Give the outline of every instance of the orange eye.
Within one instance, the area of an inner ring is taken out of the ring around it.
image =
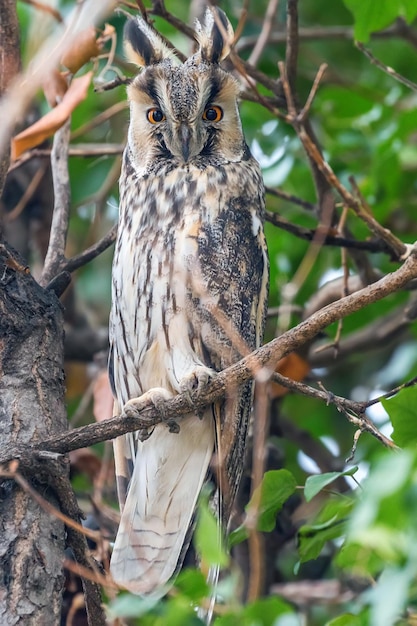
[[[211,122],[218,122],[222,119],[223,115],[223,110],[218,106],[211,106],[206,108],[202,116],[203,120]]]
[[[163,113],[160,109],[155,107],[156,108],[152,108],[147,111],[147,118],[149,122],[153,124],[157,124],[165,120],[165,117]]]

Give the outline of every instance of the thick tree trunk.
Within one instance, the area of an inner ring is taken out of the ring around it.
[[[53,292],[42,289],[33,279],[22,264],[0,243],[0,445],[4,452],[17,446],[33,444],[66,430],[67,426],[64,402],[63,344],[63,323],[60,303]],[[62,522],[42,508],[35,499],[13,481],[0,477],[0,625],[7,626],[17,624],[32,626],[55,626],[60,623],[61,601],[63,582],[62,562],[65,545],[65,528]],[[49,466],[45,462],[35,475],[26,478],[41,496],[55,506],[59,506],[53,491],[48,485]]]

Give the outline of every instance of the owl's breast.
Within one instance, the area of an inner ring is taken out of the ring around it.
[[[138,179],[134,188],[121,197],[119,230],[113,269],[113,299],[111,334],[117,352],[128,354],[135,377],[142,379],[141,391],[150,386],[167,386],[171,356],[175,350],[184,359],[203,358],[202,340],[216,351],[228,349],[225,333],[217,328],[210,312],[219,307],[223,314],[236,318],[238,327],[242,325],[242,318],[250,316],[250,300],[257,297],[265,271],[264,253],[260,239],[263,204],[263,184],[257,170],[242,168],[235,164],[228,169],[224,167],[204,169],[185,167],[166,172],[165,176]]]

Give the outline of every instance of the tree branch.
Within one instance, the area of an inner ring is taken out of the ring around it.
[[[372,239],[365,241],[360,241],[336,235],[326,234],[320,243],[325,246],[335,246],[345,248],[367,251],[373,253],[381,253],[392,254],[392,252],[382,240],[378,239]],[[265,217],[267,221],[279,228],[294,235],[299,238],[308,241],[313,241],[316,237],[317,229],[309,229],[299,225],[290,222],[276,213],[267,210]]]
[[[298,0],[287,0],[287,11],[286,34],[286,54],[285,63],[288,80],[292,90],[294,91],[297,73],[298,51]]]
[[[70,184],[68,166],[68,151],[70,135],[70,118],[57,132],[54,137],[53,146],[51,156],[52,175],[54,190],[54,208],[50,233],[48,249],[46,256],[42,275],[39,282],[42,286],[46,286],[61,270],[65,256],[65,249],[68,229],[70,205]]]
[[[269,0],[268,6],[265,13],[265,17],[263,22],[261,31],[257,37],[254,46],[248,59],[248,63],[254,66],[256,66],[261,56],[266,45],[268,44],[274,23],[276,16],[279,0]]]
[[[374,56],[369,49],[359,42],[355,42],[356,47],[370,60],[370,62],[394,79],[399,82],[403,84],[413,91],[417,91],[417,83],[411,81],[402,75],[395,71],[392,67],[388,66]]]
[[[417,249],[414,245],[410,254],[401,267],[378,281],[325,307],[298,325],[215,376],[199,394],[180,394],[165,403],[163,414],[169,416],[169,421],[174,420],[194,410],[199,410],[225,396],[228,389],[232,389],[254,377],[254,372],[268,371],[271,376],[278,361],[290,352],[298,349],[310,341],[321,331],[330,324],[365,307],[403,288],[408,282],[417,277]],[[167,421],[153,405],[149,405],[136,414],[132,412],[121,417],[114,417],[103,422],[84,426],[64,434],[47,439],[33,446],[33,450],[45,450],[62,453],[103,441],[140,429],[146,429],[157,423],[162,423]],[[22,461],[25,455],[23,451],[9,449],[3,453],[0,462],[5,462],[17,457]],[[331,401],[331,395],[326,393],[326,401]]]
[[[112,245],[116,239],[117,229],[117,222],[104,237],[81,253],[62,263],[61,271],[65,271],[72,272],[88,263]]]
[[[335,39],[339,40],[342,39],[349,41],[353,41],[354,37],[354,32],[353,28],[345,26],[333,26],[325,27],[303,27],[299,28],[298,35],[299,40],[304,42]],[[371,34],[371,40],[400,38],[410,42],[413,46],[417,47],[417,34],[414,29],[407,25],[404,20],[399,19],[395,24],[388,28]],[[241,52],[253,47],[256,43],[258,36],[243,36],[236,45],[236,51]],[[278,31],[270,33],[269,44],[281,44],[286,42],[286,33]]]

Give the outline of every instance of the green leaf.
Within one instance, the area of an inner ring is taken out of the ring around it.
[[[194,535],[194,543],[197,551],[206,565],[213,566],[218,565],[224,568],[229,563],[229,558],[224,548],[223,543],[221,529],[218,521],[210,509],[208,503],[208,498],[204,495],[200,500],[197,512],[197,520],[196,529]]]
[[[160,603],[158,607],[159,609],[160,615],[159,619],[153,620],[149,623],[149,626],[203,626],[203,623],[196,614],[194,605],[190,602],[188,598],[179,594],[178,596],[171,598],[167,601]],[[137,624],[142,626],[142,620],[138,620]]]
[[[355,466],[343,472],[333,472],[325,473],[318,475],[309,476],[306,481],[304,491],[305,498],[307,502],[308,502],[323,489],[330,484],[339,478],[345,476],[351,476],[355,474],[358,470],[358,466]]]
[[[288,470],[283,469],[281,470],[273,470],[265,473],[261,485],[255,490],[251,499],[246,508],[247,513],[257,506],[259,499],[259,489],[260,491],[260,499],[258,511],[258,522],[257,527],[259,531],[269,532],[274,529],[276,521],[276,515],[283,505],[294,492],[297,486],[295,478]]]
[[[382,29],[386,27],[402,14],[402,0],[344,0],[344,4],[353,14],[355,22],[354,25],[354,36],[357,41],[368,42],[371,33]]]
[[[371,624],[394,624],[406,606],[407,596],[408,590],[415,572],[411,568],[388,568],[384,570],[377,584],[370,592],[371,608]]]
[[[414,450],[408,449],[398,452],[384,452],[371,468],[370,474],[364,483],[362,492],[350,517],[346,542],[338,557],[338,565],[355,571],[358,575],[377,575],[384,566],[401,567],[406,563],[417,542],[417,525],[415,521],[415,496],[417,489],[417,475],[416,470],[417,460]]]
[[[354,502],[347,498],[337,497],[339,498],[330,498],[316,519],[315,523],[302,526],[299,530],[299,549],[300,561],[303,562],[314,559],[318,557],[327,541],[337,538],[345,534],[347,518],[352,509]]]
[[[348,539],[341,548],[336,558],[335,562],[337,566],[345,570],[354,576],[363,577],[375,576],[380,572],[384,565],[384,561],[375,551],[372,547],[360,544],[352,543]]]
[[[185,595],[186,597],[195,602],[205,597],[209,594],[209,586],[206,581],[206,578],[201,571],[193,568],[186,568],[180,572],[175,582],[175,587]]]
[[[286,602],[280,598],[276,597],[269,597],[255,601],[247,606],[243,612],[243,615],[247,624],[258,624],[264,626],[273,626],[277,617],[293,612],[292,607]]]
[[[247,527],[243,524],[237,528],[229,534],[228,539],[228,543],[229,549],[240,543],[244,541],[248,538],[249,534]]]
[[[257,507],[258,520],[257,521],[257,530],[264,532],[270,532],[275,528],[277,512],[281,509],[283,505],[294,492],[297,486],[295,478],[288,470],[283,469],[281,470],[273,470],[265,473],[261,485],[255,490],[251,499],[245,509],[249,516]],[[248,538],[249,532],[244,523],[230,534],[228,541],[231,548]]]
[[[337,618],[333,619],[329,622],[326,623],[326,626],[363,626],[364,623],[361,618],[350,613],[346,614],[337,617]]]
[[[410,23],[414,20],[417,15],[417,4],[415,0],[402,0],[401,5],[402,3],[403,14],[407,22]]]
[[[284,615],[293,614],[293,609],[287,602],[277,597],[268,597],[253,602],[242,608],[238,612],[228,613],[220,617],[215,620],[214,626],[273,626],[278,623],[276,619]]]
[[[392,398],[382,400],[382,404],[389,416],[394,429],[392,437],[396,444],[400,446],[414,446],[417,442],[417,386],[402,389],[398,394]]]

